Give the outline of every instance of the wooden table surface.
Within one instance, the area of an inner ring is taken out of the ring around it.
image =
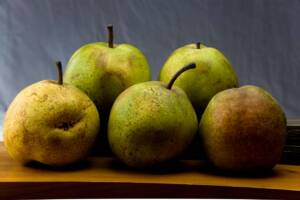
[[[300,166],[294,165],[277,165],[274,170],[263,175],[253,175],[245,176],[215,172],[209,165],[202,161],[182,161],[165,165],[160,168],[149,171],[138,171],[127,168],[113,158],[93,157],[89,158],[87,162],[72,167],[60,169],[52,169],[41,165],[23,166],[12,160],[8,155],[2,143],[0,143],[0,198],[75,198],[86,197],[84,198],[103,197],[204,197],[209,198],[213,197],[234,198],[300,198]]]

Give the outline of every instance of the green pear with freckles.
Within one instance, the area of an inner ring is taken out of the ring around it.
[[[85,159],[94,143],[100,127],[100,120],[96,106],[87,95],[77,88],[69,84],[63,82],[61,64],[57,63],[59,74],[59,81],[49,80],[44,80],[33,84],[23,89],[15,98],[10,105],[5,115],[3,130],[5,147],[11,157],[15,160],[23,164],[35,161],[48,165],[57,166],[68,165]]]
[[[87,94],[92,99],[96,105],[100,114],[103,123],[101,137],[99,142],[102,144],[106,144],[106,126],[110,110],[113,103],[118,95],[127,88],[137,83],[148,81],[151,79],[151,75],[148,61],[141,51],[132,45],[128,44],[115,44],[113,41],[113,29],[112,25],[108,25],[108,42],[99,42],[87,44],[78,49],[72,56],[67,65],[67,68],[64,75],[64,81],[77,87]]]
[[[175,73],[185,65],[192,62],[196,63],[196,70],[189,71],[185,73],[177,79],[174,85],[181,88],[186,92],[200,119],[200,117],[211,98],[217,93],[223,90],[235,87],[238,87],[238,78],[232,66],[226,57],[218,50],[214,48],[208,47],[199,43],[194,44],[189,44],[175,50],[167,60],[160,71],[159,80],[165,83],[169,82]]]
[[[169,160],[174,158],[183,152],[193,139],[197,130],[197,117],[192,105],[184,91],[180,88],[172,86],[174,82],[180,74],[189,69],[195,68],[195,64],[190,64],[177,72],[168,85],[158,81],[151,81],[134,85],[130,87],[120,94],[113,105],[110,115],[108,127],[108,137],[111,149],[119,159],[129,166],[139,168],[149,167]]]

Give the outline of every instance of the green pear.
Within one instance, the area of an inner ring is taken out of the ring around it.
[[[277,101],[267,92],[261,88],[254,86],[243,86],[243,87],[225,90],[217,94],[212,98],[202,116],[199,128],[200,133],[205,150],[210,161],[217,167],[221,169],[235,171],[257,171],[270,169],[280,160],[285,142],[286,134],[286,118],[284,113]]]
[[[195,67],[195,64],[191,64],[179,71],[167,85],[161,82],[155,81],[140,83],[130,87],[120,94],[113,105],[110,116],[108,126],[108,138],[112,150],[119,159],[129,166],[140,168],[147,167],[172,159],[180,154],[191,142],[197,130],[197,116],[187,96],[183,90],[177,87],[172,86],[177,77],[184,71]]]
[[[109,35],[108,42],[99,42],[87,44],[78,49],[72,56],[67,65],[67,68],[64,77],[65,82],[74,85],[86,93],[95,103],[104,122],[108,118],[111,107],[117,96],[128,87],[137,83],[148,81],[151,79],[151,75],[148,63],[146,58],[140,50],[129,44],[113,44],[113,29],[112,25],[107,26]]]
[[[196,63],[196,70],[189,71],[185,73],[177,79],[174,85],[180,87],[185,91],[193,105],[198,115],[201,116],[201,115],[211,98],[220,91],[238,86],[238,80],[235,72],[232,66],[223,54],[217,49],[205,46],[199,43],[194,44],[189,44],[175,50],[167,60],[160,71],[159,80],[166,83],[172,78],[177,71],[187,64],[192,62]]]
[[[151,75],[147,59],[139,49],[129,44],[117,44],[113,43],[113,29],[112,25],[108,25],[108,42],[99,42],[87,44],[78,49],[71,57],[67,65],[64,78],[64,81],[77,87],[87,94],[93,101],[96,105],[101,118],[102,124],[100,134],[96,145],[93,151],[95,153],[107,154],[109,147],[107,140],[107,126],[110,110],[113,103],[118,95],[127,88],[137,83],[148,81],[151,79]]]
[[[44,80],[33,84],[20,91],[10,105],[6,113],[4,121],[4,144],[10,156],[14,159],[24,164],[34,161],[49,165],[58,166],[70,164],[84,159],[95,140],[100,127],[100,121],[97,108],[87,95],[77,88],[69,84],[63,83],[61,64],[57,63],[59,74],[59,81],[48,80]]]

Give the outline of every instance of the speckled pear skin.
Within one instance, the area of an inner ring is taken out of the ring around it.
[[[88,96],[74,86],[67,84],[60,85],[55,81],[45,80],[33,84],[20,91],[10,105],[6,113],[4,123],[4,144],[10,156],[14,159],[24,164],[34,160],[44,164],[56,166],[67,165],[84,159],[90,149],[94,143],[100,127],[100,121],[97,109],[93,102],[89,98]]]
[[[232,66],[224,55],[218,50],[201,44],[199,49],[196,48],[196,44],[189,44],[175,50],[167,60],[160,71],[159,80],[163,82],[168,83],[175,73],[185,65],[192,62],[196,64],[196,70],[188,71],[180,76],[175,82],[174,85],[180,87],[186,92],[196,111],[199,117],[199,118],[210,100],[215,94],[223,90],[235,87],[238,87],[238,78]]]
[[[191,142],[197,132],[197,119],[196,114],[188,98],[182,89],[173,86],[171,90],[167,89],[165,84],[157,81],[150,81],[132,86],[120,94],[116,100],[112,108],[109,120],[108,129],[108,138],[112,150],[119,159],[129,166],[140,168],[147,167],[169,160],[179,155]]]
[[[107,42],[98,42],[85,45],[77,50],[72,56],[67,65],[67,68],[64,75],[64,81],[73,85],[74,85],[86,93],[95,103],[99,111],[101,118],[105,120],[108,116],[112,105],[117,96],[124,90],[130,86],[137,83],[148,81],[152,78],[147,60],[140,50],[133,46],[128,44],[119,44],[121,45],[114,44],[114,48],[109,48]]]
[[[280,159],[285,142],[286,134],[286,118],[283,111],[275,99],[267,92],[261,88],[254,86],[242,86],[244,87],[225,90],[219,93],[212,98],[202,116],[199,128],[199,132],[206,152],[209,159],[215,166],[221,169],[235,171],[258,171],[271,169]]]

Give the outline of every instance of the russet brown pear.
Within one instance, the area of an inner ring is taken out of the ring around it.
[[[284,147],[286,135],[286,118],[282,109],[275,99],[266,91],[261,88],[254,86],[243,86],[243,87],[225,90],[215,95],[209,103],[202,117],[199,128],[199,132],[206,152],[209,159],[215,166],[221,169],[235,171],[258,171],[270,169],[279,161]]]

